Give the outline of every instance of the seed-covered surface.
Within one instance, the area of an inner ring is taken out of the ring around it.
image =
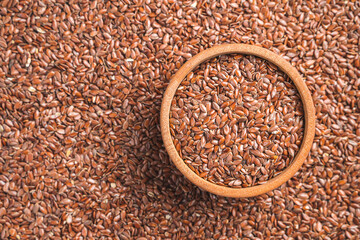
[[[260,239],[358,239],[360,219],[360,160],[359,153],[360,131],[360,114],[359,1],[347,1],[199,1],[150,0],[138,1],[66,1],[60,0],[46,1],[2,0],[0,4],[0,239]],[[186,180],[170,162],[162,143],[159,125],[159,112],[163,93],[171,77],[185,61],[203,49],[222,43],[241,43],[256,44],[280,54],[299,70],[312,93],[316,109],[316,137],[309,157],[299,172],[288,183],[265,195],[248,199],[230,199],[215,196],[201,190]]]
[[[299,149],[303,135],[303,112],[301,100],[295,86],[287,76],[275,66],[267,61],[253,56],[231,55],[225,55],[201,64],[182,81],[173,100],[170,115],[170,129],[175,147],[183,161],[197,174],[210,182],[231,187],[246,187],[264,183],[271,178],[277,175],[290,164]]]

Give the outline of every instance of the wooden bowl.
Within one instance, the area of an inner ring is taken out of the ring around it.
[[[315,110],[311,94],[297,70],[288,62],[278,55],[266,49],[257,46],[242,44],[226,44],[213,47],[203,51],[193,57],[182,66],[172,78],[167,88],[163,97],[160,116],[160,123],[162,136],[165,147],[172,161],[184,176],[197,186],[211,193],[227,197],[241,198],[244,197],[252,197],[266,193],[278,187],[290,179],[300,168],[308,155],[313,142],[315,131]],[[229,54],[234,53],[252,55],[262,58],[278,66],[283,72],[287,74],[294,83],[300,95],[303,105],[305,116],[305,128],[303,140],[300,149],[295,158],[292,162],[282,173],[263,184],[244,188],[234,188],[218,185],[210,182],[200,177],[187,166],[176,150],[171,136],[169,122],[171,103],[178,87],[183,79],[196,67],[205,61],[220,55]]]

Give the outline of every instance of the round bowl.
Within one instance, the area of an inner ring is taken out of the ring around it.
[[[312,145],[315,133],[315,110],[311,94],[297,70],[288,62],[278,55],[266,49],[256,46],[244,44],[225,44],[212,47],[201,52],[193,57],[182,66],[172,78],[164,94],[161,107],[160,120],[161,131],[164,144],[171,160],[184,176],[200,188],[207,191],[221,196],[238,198],[251,197],[266,193],[278,187],[290,179],[300,168],[308,155]],[[301,98],[303,106],[305,118],[305,123],[304,136],[299,151],[290,165],[278,175],[263,184],[244,188],[234,188],[218,185],[210,182],[200,177],[187,166],[176,150],[171,136],[170,129],[169,120],[172,100],[176,93],[177,88],[185,77],[197,66],[205,61],[220,55],[231,54],[234,53],[252,55],[262,58],[278,66],[294,83]]]

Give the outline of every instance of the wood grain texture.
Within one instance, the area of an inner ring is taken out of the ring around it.
[[[315,110],[311,94],[302,78],[296,69],[287,61],[278,55],[264,48],[256,46],[244,44],[225,44],[212,47],[199,53],[184,64],[172,78],[164,94],[161,107],[160,118],[161,131],[164,144],[170,158],[177,168],[193,183],[199,187],[214,194],[229,197],[240,198],[257,196],[268,192],[278,187],[290,179],[300,168],[308,155],[312,145],[315,133]],[[190,169],[181,158],[176,150],[171,137],[169,122],[171,103],[178,87],[187,74],[200,64],[205,61],[220,55],[229,54],[233,53],[252,55],[265,59],[279,67],[283,72],[287,74],[294,83],[300,95],[303,105],[305,116],[305,128],[304,137],[300,149],[292,163],[280,174],[261,185],[244,188],[233,188],[217,185],[202,178]]]

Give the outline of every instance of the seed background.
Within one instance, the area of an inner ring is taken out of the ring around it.
[[[360,201],[359,191],[360,167],[359,147],[360,133],[360,77],[359,38],[360,9],[359,2],[351,1],[185,1],[41,1],[3,0],[0,7],[0,239],[155,239],[270,239],[340,239],[359,239]],[[301,170],[286,184],[268,194],[248,199],[227,199],[203,192],[185,179],[170,162],[162,143],[159,125],[159,112],[162,96],[171,77],[184,62],[203,49],[222,43],[240,43],[257,44],[278,53],[293,64],[303,76],[313,96],[317,114],[316,134],[311,153]]]

